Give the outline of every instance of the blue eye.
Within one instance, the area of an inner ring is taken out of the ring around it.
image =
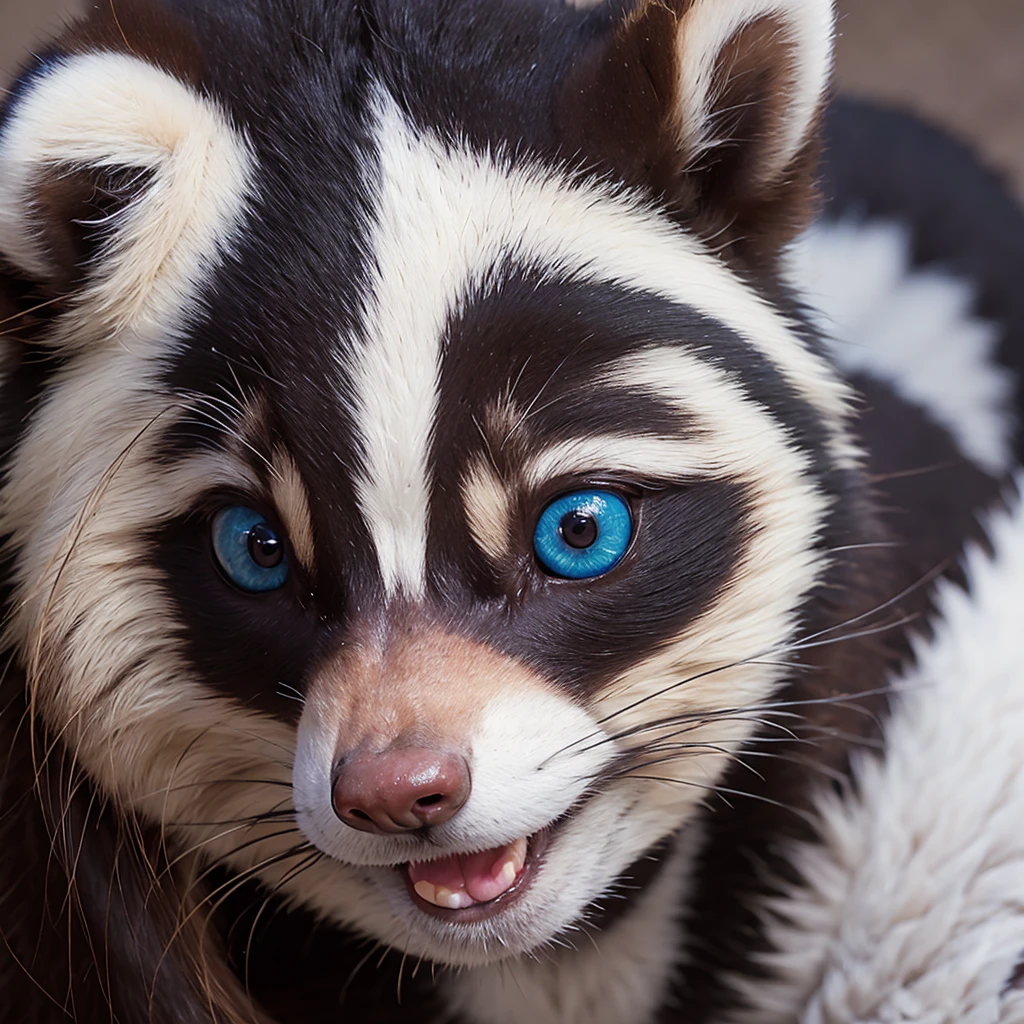
[[[534,534],[534,546],[537,557],[544,568],[554,575],[570,579],[587,579],[606,574],[619,563],[628,548],[632,533],[632,518],[628,504],[619,496],[611,492],[594,490],[578,492],[561,497],[549,505],[541,515]]]
[[[251,593],[261,593],[275,590],[283,586],[289,574],[284,541],[262,515],[247,507],[232,507],[219,512],[213,520],[212,535],[214,551],[221,566],[231,581],[241,589]]]

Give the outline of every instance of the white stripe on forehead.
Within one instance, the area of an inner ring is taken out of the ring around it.
[[[830,454],[840,464],[851,464],[858,455],[845,430],[848,392],[824,361],[804,347],[783,316],[746,287],[698,242],[640,203],[595,184],[573,184],[549,170],[519,166],[511,171],[495,158],[414,130],[389,97],[379,100],[377,137],[380,163],[372,236],[376,273],[364,316],[365,343],[356,346],[342,369],[353,376],[365,464],[357,485],[360,505],[376,547],[386,591],[418,597],[425,589],[428,513],[431,485],[428,457],[437,411],[442,338],[447,320],[463,298],[508,256],[580,281],[607,283],[646,292],[686,305],[730,328],[773,364],[793,389],[823,417]]]

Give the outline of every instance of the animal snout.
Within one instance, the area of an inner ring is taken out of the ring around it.
[[[393,747],[380,752],[364,752],[340,759],[333,770],[332,802],[335,813],[344,824],[361,831],[377,834],[397,834],[428,827],[438,826],[450,820],[466,804],[471,788],[471,776],[466,758],[458,754],[417,747]]]

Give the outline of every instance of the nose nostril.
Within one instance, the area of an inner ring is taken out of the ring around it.
[[[467,800],[471,785],[468,762],[462,755],[414,747],[396,746],[380,752],[362,752],[340,758],[332,774],[331,803],[338,818],[346,825],[360,831],[381,834],[396,834],[441,826],[457,814]]]

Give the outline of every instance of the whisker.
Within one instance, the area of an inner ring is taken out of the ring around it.
[[[627,767],[611,775],[612,778],[624,778],[632,776],[634,771],[641,770],[686,759],[693,756],[698,750],[717,752],[738,763],[755,775],[762,782],[766,781],[763,775],[751,766],[742,761],[740,754],[712,744],[693,744],[688,752],[643,761],[632,767]]]
[[[795,641],[785,643],[747,658],[741,659],[695,673],[672,683],[625,706],[599,719],[597,724],[602,726],[617,717],[635,710],[650,701],[655,700],[689,684],[741,666],[763,664],[773,666],[783,663],[768,659],[791,652],[797,652],[870,637],[907,625],[916,620],[916,616],[904,616],[893,622],[835,637],[828,636],[837,631],[858,624],[891,608],[901,600],[930,583],[947,570],[952,561],[945,560],[894,596],[866,611]],[[601,734],[596,732],[566,745],[553,753],[541,766]],[[603,737],[594,746],[598,746],[608,741]]]
[[[861,639],[882,634],[912,623],[921,617],[915,612],[881,626],[870,628],[835,638],[831,638],[809,642],[800,642],[789,648],[790,650],[801,651],[819,648],[853,640]]]
[[[249,880],[263,870],[296,856],[301,856],[310,849],[311,844],[304,842],[285,851],[268,857],[236,875],[216,888],[193,906],[178,923],[167,942],[154,970],[154,975],[149,994],[149,1003],[151,1011],[155,998],[156,986],[160,971],[174,944],[192,919],[199,913],[205,911],[208,917],[212,917],[228,898]],[[211,869],[207,870],[188,887],[181,897],[184,908],[193,890]],[[220,894],[219,898],[211,905],[209,901]]]
[[[43,301],[31,307],[4,318],[0,318],[0,326],[3,326],[14,321],[21,319],[31,314],[55,304],[65,301],[68,297],[65,295],[62,295]]]
[[[338,1007],[343,1006],[345,1000],[353,984],[358,973],[365,965],[377,950],[385,945],[382,941],[376,940],[368,951],[359,961],[350,973],[341,989],[337,1002]]]
[[[257,824],[269,821],[294,819],[296,815],[295,809],[289,809],[273,810],[259,813],[246,817],[213,821],[183,821],[177,820],[169,821],[168,824],[173,827],[218,827],[224,825],[238,825]]]
[[[866,611],[820,631],[803,638],[800,643],[815,640],[832,632],[854,625],[891,608],[901,601],[923,588],[929,585],[947,571],[953,563],[954,559],[945,559],[936,566],[922,575],[919,579],[901,590],[896,595]]]
[[[260,844],[291,835],[302,834],[297,826],[252,838],[223,853],[194,879],[184,895],[188,896],[197,885],[231,858],[244,851]],[[173,861],[167,865],[161,875],[166,874],[175,866],[220,838],[243,829],[231,829],[221,835],[202,840],[179,852]],[[309,846],[308,842],[299,845]]]
[[[691,780],[684,780],[667,777],[655,776],[635,775],[630,778],[648,781],[681,785],[694,788],[701,789],[712,795],[721,796],[726,795],[749,799],[772,806],[796,815],[804,820],[809,824],[814,825],[816,820],[813,815],[804,809],[758,794],[717,785],[697,783]]]
[[[294,700],[303,705],[306,703],[305,695],[295,687],[283,682],[279,682],[277,694],[284,698]],[[292,691],[290,693],[282,691]]]
[[[257,927],[262,916],[271,902],[284,887],[308,869],[323,859],[324,855],[321,851],[315,850],[310,856],[301,861],[295,867],[291,868],[267,894],[254,918],[250,928],[246,943],[244,955],[245,968],[244,975],[244,983],[246,991],[250,991],[250,976],[249,972],[252,947]]]

